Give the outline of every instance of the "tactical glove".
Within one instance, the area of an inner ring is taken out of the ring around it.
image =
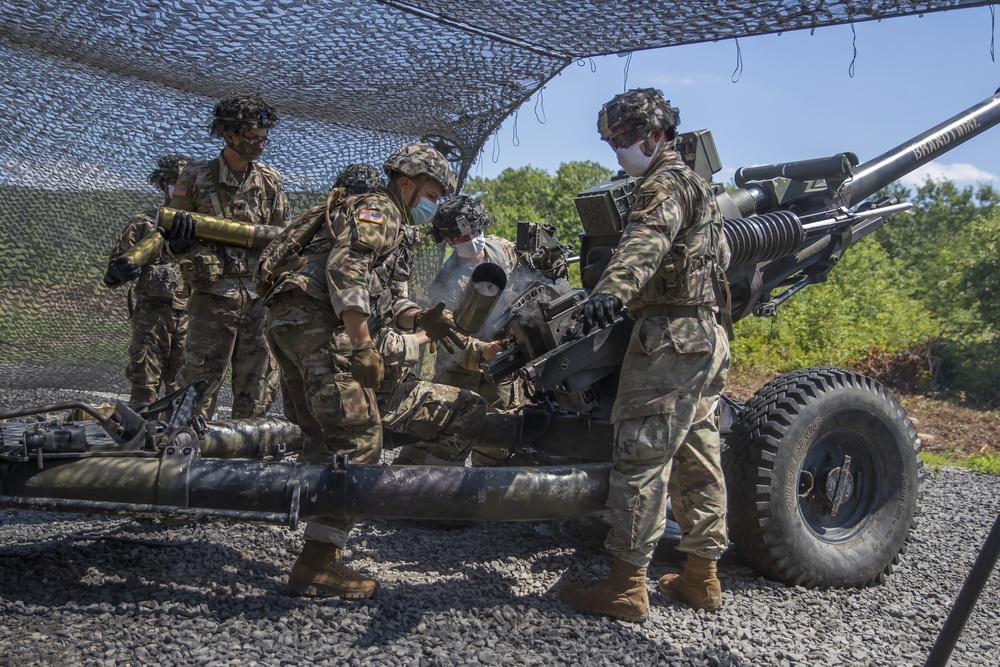
[[[115,287],[131,281],[137,278],[141,273],[141,267],[126,257],[118,257],[110,262],[107,270],[103,278],[104,284],[108,287]]]
[[[163,232],[170,249],[173,254],[182,254],[188,251],[197,239],[197,224],[194,218],[188,213],[179,211],[175,215],[171,229],[167,231]]]
[[[575,317],[582,325],[584,335],[594,328],[604,328],[613,322],[617,313],[622,307],[622,302],[618,297],[608,294],[597,293],[591,294],[589,298],[577,307]]]
[[[422,311],[413,318],[416,326],[422,328],[432,342],[441,341],[444,346],[452,352],[454,351],[448,341],[450,341],[462,349],[466,349],[468,343],[456,334],[456,326],[451,311],[447,310],[443,301],[430,309]]]
[[[384,376],[384,368],[383,357],[375,348],[373,342],[369,341],[354,348],[351,359],[351,372],[353,379],[359,383],[363,388],[377,389],[381,383]]]

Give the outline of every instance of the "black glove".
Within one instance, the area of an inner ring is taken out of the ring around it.
[[[603,328],[612,323],[617,313],[622,307],[622,301],[617,297],[609,294],[598,293],[590,295],[588,299],[577,307],[575,317],[582,325],[584,335],[594,328]]]
[[[420,312],[414,318],[415,325],[423,329],[432,342],[442,341],[443,345],[452,352],[454,351],[448,341],[462,349],[467,349],[468,342],[455,333],[456,325],[451,312],[445,308],[445,304],[442,300],[435,307]]]
[[[115,287],[131,281],[137,278],[141,273],[141,267],[126,257],[118,257],[110,262],[107,270],[103,278],[104,284],[108,287]]]
[[[382,355],[374,348],[374,343],[368,342],[354,349],[351,358],[351,372],[353,379],[359,383],[363,388],[376,389],[380,386],[384,376],[384,364]]]
[[[194,218],[186,212],[178,211],[175,215],[172,227],[170,230],[163,232],[170,249],[173,254],[182,254],[188,251],[197,239],[197,224]]]

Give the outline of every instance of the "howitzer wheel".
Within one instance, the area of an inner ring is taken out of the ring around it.
[[[882,582],[898,563],[915,520],[923,470],[917,435],[901,403],[881,384],[861,374],[834,368],[812,368],[783,375],[764,386],[747,404],[722,456],[727,484],[730,538],[746,561],[765,576],[791,584],[817,588],[866,586]]]

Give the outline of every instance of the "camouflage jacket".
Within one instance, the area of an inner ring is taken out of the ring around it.
[[[331,307],[338,318],[346,310],[356,310],[368,315],[370,333],[374,338],[382,326],[395,321],[401,314],[419,307],[405,296],[404,284],[395,273],[396,260],[402,255],[406,227],[401,213],[386,193],[380,191],[348,197],[329,211],[329,225],[323,225],[310,242],[299,254],[308,260],[297,268],[281,275],[266,298],[291,290],[299,290]],[[325,204],[307,210],[296,224],[300,224],[305,216],[325,216]]]
[[[170,205],[174,208],[253,224],[285,227],[290,219],[290,208],[284,191],[280,174],[276,169],[253,161],[245,178],[241,179],[230,170],[221,155],[216,159],[187,165],[179,176]],[[193,291],[233,298],[246,293],[255,298],[251,280],[261,251],[199,241],[180,258],[190,260],[188,276]]]
[[[634,204],[629,213],[625,229],[616,251],[593,291],[618,296],[634,317],[640,317],[642,308],[657,305],[703,305],[717,311],[712,279],[716,266],[725,269],[731,254],[723,234],[723,219],[707,183],[685,165],[676,151],[668,150],[658,156],[646,176],[637,184]]]
[[[135,294],[140,302],[144,300],[170,301],[173,309],[186,310],[189,290],[178,266],[165,258],[159,257],[143,266],[142,271],[135,284]],[[136,215],[130,221],[121,231],[117,242],[110,254],[109,261],[116,259],[141,240],[156,232],[156,210],[149,210]]]

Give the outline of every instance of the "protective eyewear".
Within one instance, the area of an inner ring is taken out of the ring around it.
[[[634,128],[613,136],[606,140],[612,148],[617,149],[625,148],[631,146],[645,138],[647,133],[644,128]]]
[[[241,134],[241,136],[246,142],[262,147],[266,146],[271,140],[267,137],[261,137],[249,136],[245,134]]]

